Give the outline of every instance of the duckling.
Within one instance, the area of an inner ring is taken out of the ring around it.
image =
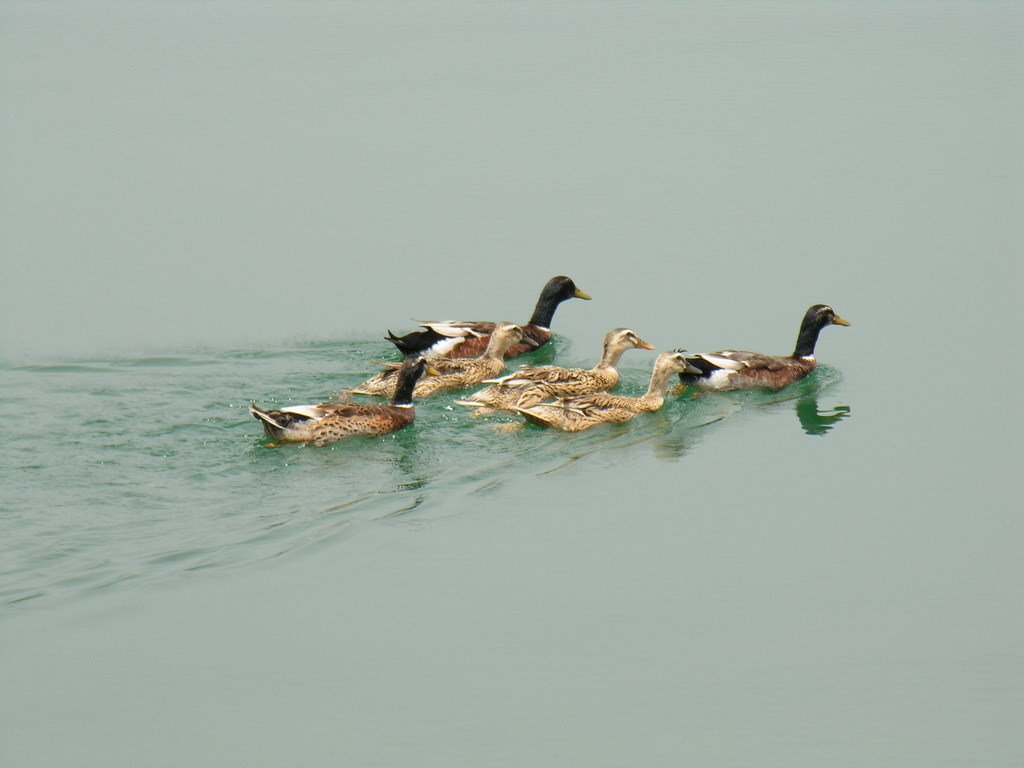
[[[817,303],[808,309],[801,324],[795,349],[791,356],[771,356],[754,352],[727,350],[711,353],[697,354],[690,359],[691,364],[702,371],[699,375],[684,372],[679,374],[680,381],[685,385],[693,385],[702,389],[720,391],[757,388],[780,389],[804,377],[817,366],[814,351],[820,330],[828,325],[850,326],[849,322],[841,317],[829,306]]]
[[[463,400],[455,400],[457,404],[478,408],[477,413],[488,413],[497,410],[512,410],[518,405],[525,406],[539,402],[548,397],[584,395],[611,388],[618,383],[618,373],[615,367],[624,352],[632,348],[651,350],[653,346],[639,338],[634,331],[624,328],[618,328],[609,332],[604,339],[602,357],[596,366],[590,370],[561,368],[556,366],[522,366],[515,372],[501,378],[484,381],[493,384]]]
[[[667,386],[673,373],[700,373],[699,369],[692,366],[684,355],[684,349],[661,353],[655,362],[648,390],[642,397],[613,396],[605,392],[598,392],[583,397],[561,398],[551,403],[539,403],[525,407],[521,406],[514,409],[529,421],[538,425],[557,428],[569,432],[578,432],[601,424],[620,423],[626,422],[639,413],[654,412],[662,407]]]
[[[254,404],[250,405],[250,413],[261,422],[268,437],[277,440],[291,442],[311,442],[319,448],[351,435],[381,436],[410,425],[415,420],[415,410],[411,400],[417,380],[425,373],[434,373],[434,370],[422,356],[410,356],[396,373],[397,384],[389,405],[374,405],[347,402],[312,405],[292,406],[276,410],[264,410]]]
[[[496,323],[485,321],[446,322],[423,321],[419,324],[426,329],[399,337],[389,331],[386,338],[405,354],[417,353],[435,357],[461,358],[478,356],[484,351]],[[521,326],[523,330],[523,340],[506,350],[505,357],[514,357],[546,344],[552,335],[550,327],[555,311],[560,303],[571,298],[590,300],[591,296],[577,288],[573,280],[565,276],[554,276],[543,288],[529,322]]]
[[[504,357],[507,350],[521,341],[524,332],[520,326],[505,322],[496,326],[483,353],[479,357],[464,359],[433,358],[429,361],[438,373],[423,379],[416,384],[413,394],[417,397],[423,397],[445,390],[466,388],[501,373],[505,368]],[[394,370],[387,370],[368,380],[352,391],[356,394],[377,395],[389,395],[394,390],[396,377]]]

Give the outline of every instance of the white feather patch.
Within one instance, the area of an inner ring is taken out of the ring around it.
[[[449,337],[444,340],[437,342],[425,351],[429,356],[444,356],[464,341],[466,337]]]
[[[298,406],[291,406],[277,409],[283,413],[290,413],[316,420],[321,419],[324,415],[324,410],[318,406],[314,405],[300,405]]]
[[[501,377],[483,380],[481,383],[496,384],[505,384],[509,382],[518,375],[518,372],[514,372]]]
[[[745,363],[733,360],[727,357],[716,354],[703,353],[696,356],[722,369],[734,371],[739,370],[746,367]]]
[[[418,321],[422,327],[428,328],[441,335],[454,338],[467,338],[473,336],[479,337],[485,335],[474,330],[470,325],[453,321]]]
[[[734,378],[736,372],[729,370],[716,370],[707,377],[701,379],[700,386],[703,388],[715,390],[726,389],[731,389],[733,385],[732,379]]]

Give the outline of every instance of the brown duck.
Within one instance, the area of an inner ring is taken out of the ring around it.
[[[422,356],[407,358],[397,373],[397,385],[390,404],[376,405],[349,402],[294,406],[273,410],[263,410],[254,404],[250,405],[250,413],[261,422],[268,437],[284,442],[310,442],[319,447],[353,435],[380,436],[396,431],[412,423],[415,418],[412,396],[417,380],[432,369]]]
[[[648,389],[641,397],[631,397],[598,392],[582,397],[562,398],[550,403],[540,403],[527,407],[516,407],[516,411],[532,422],[542,426],[552,427],[569,432],[577,432],[602,424],[626,422],[639,413],[655,412],[664,405],[665,392],[672,374],[686,372],[699,373],[699,370],[690,365],[682,349],[663,353],[656,359]]]
[[[390,332],[386,338],[405,354],[422,354],[432,357],[464,358],[480,356],[486,348],[496,323],[487,321],[423,321],[419,324],[427,330],[412,333],[399,337]],[[523,339],[505,352],[507,358],[515,357],[545,344],[553,336],[550,327],[555,311],[561,302],[574,298],[590,300],[591,296],[579,289],[571,279],[565,276],[557,276],[550,279],[543,288],[529,322],[521,326],[523,330]]]
[[[619,376],[616,367],[624,351],[634,348],[650,350],[654,347],[640,338],[633,330],[618,327],[605,335],[601,359],[594,368],[588,370],[550,366],[522,366],[515,372],[491,381],[492,385],[462,400],[455,400],[457,404],[479,408],[478,413],[486,413],[496,410],[512,410],[518,405],[525,405],[542,401],[547,397],[583,395],[611,388],[617,384]]]
[[[819,333],[827,325],[850,326],[849,322],[838,315],[830,306],[818,304],[810,307],[802,320],[795,349],[791,356],[772,356],[754,352],[729,350],[698,354],[690,358],[690,363],[700,370],[700,374],[680,373],[679,378],[684,385],[693,385],[702,389],[722,391],[755,388],[781,389],[809,374],[817,365],[814,352]]]

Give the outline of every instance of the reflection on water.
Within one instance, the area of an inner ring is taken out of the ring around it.
[[[820,367],[807,377],[778,392],[759,390],[719,393],[683,391],[679,402],[687,405],[667,406],[660,414],[675,410],[683,411],[666,434],[655,434],[654,453],[657,458],[668,461],[678,459],[698,445],[707,434],[707,428],[743,411],[771,413],[780,408],[787,408],[792,401],[801,427],[807,435],[823,436],[833,429],[838,422],[851,416],[851,406],[838,405],[822,410],[819,406],[819,395],[839,382],[841,378],[837,370],[827,367]]]
[[[798,419],[805,433],[814,436],[822,436],[828,433],[840,421],[850,416],[851,410],[849,406],[843,405],[837,405],[830,409],[820,411],[816,393],[812,393],[797,400],[795,407]]]

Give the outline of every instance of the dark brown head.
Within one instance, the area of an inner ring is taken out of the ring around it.
[[[803,321],[803,325],[813,325],[818,327],[819,329],[831,324],[849,327],[850,323],[838,315],[830,306],[822,304],[817,304],[810,307],[805,314]]]
[[[553,318],[554,313],[560,303],[571,298],[578,298],[590,301],[591,296],[578,288],[572,279],[566,276],[555,276],[549,280],[542,290],[530,322],[535,325],[548,328]]]
[[[822,304],[815,304],[808,309],[802,321],[795,350],[794,357],[813,357],[816,343],[820,330],[828,325],[850,326],[849,322],[837,314],[830,306]]]

